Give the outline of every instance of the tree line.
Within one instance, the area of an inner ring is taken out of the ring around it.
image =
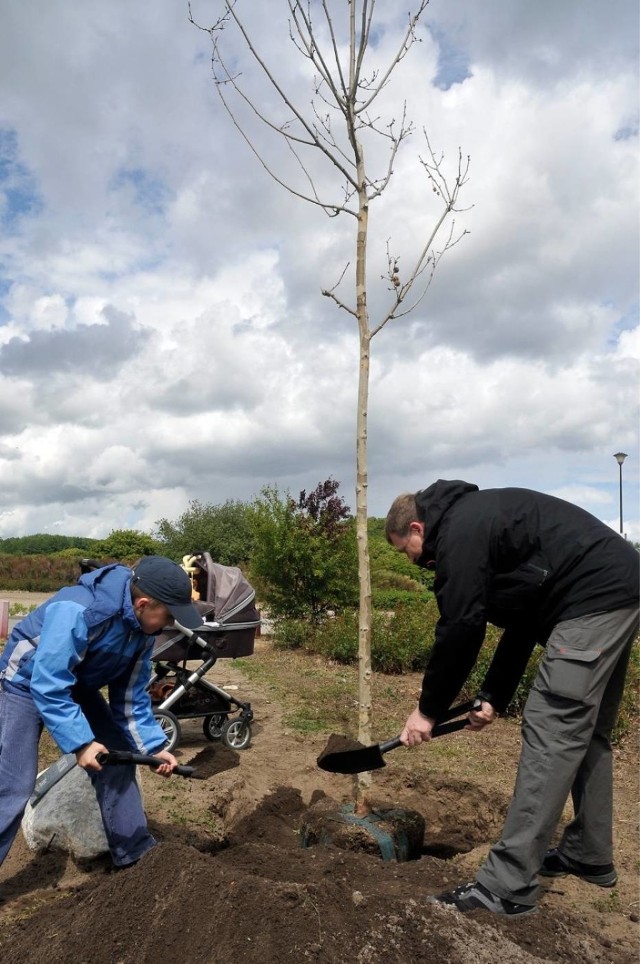
[[[0,540],[0,587],[50,592],[78,578],[78,561],[88,556],[101,564],[116,561],[131,564],[142,555],[161,554],[180,562],[185,555],[207,551],[217,563],[241,567],[254,586],[260,600],[275,618],[309,619],[317,623],[329,612],[335,613],[358,606],[358,567],[355,520],[339,491],[340,483],[330,477],[295,497],[272,486],[265,486],[258,497],[248,503],[230,499],[219,505],[192,499],[185,511],[175,519],[161,518],[150,533],[137,530],[114,530],[104,539],[42,534]],[[369,519],[374,606],[389,610],[403,600],[419,598],[430,590],[432,574],[418,570],[385,542],[383,519]]]

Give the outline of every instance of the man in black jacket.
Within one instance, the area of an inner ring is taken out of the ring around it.
[[[482,708],[469,714],[469,728],[479,731],[508,706],[536,643],[547,648],[523,712],[522,749],[514,793],[500,841],[492,848],[475,881],[434,899],[464,911],[480,907],[507,916],[534,912],[538,888],[537,873],[550,877],[572,874],[598,886],[611,887],[617,880],[612,851],[612,759],[610,738],[622,694],[631,648],[638,632],[639,553],[617,533],[585,511],[565,501],[529,490],[512,488],[484,490],[466,482],[441,480],[414,495],[401,495],[393,502],[386,521],[387,540],[420,567],[435,569],[435,592],[440,615],[418,705],[408,718],[400,738],[409,747],[430,739],[434,723],[453,702],[477,659],[488,621],[504,629],[481,690]],[[547,850],[570,792],[576,816],[566,827],[557,849]]]

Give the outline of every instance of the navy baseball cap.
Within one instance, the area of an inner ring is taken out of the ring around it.
[[[203,619],[192,602],[192,588],[190,578],[181,566],[166,557],[158,556],[144,556],[132,571],[132,584],[154,599],[164,604],[177,622],[188,629],[195,630],[203,624]]]

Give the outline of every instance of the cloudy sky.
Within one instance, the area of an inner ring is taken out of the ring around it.
[[[266,483],[296,493],[332,476],[354,508],[357,330],[353,317],[324,295],[353,261],[355,221],[347,214],[334,218],[288,193],[267,175],[225,113],[212,81],[210,36],[190,23],[184,0],[3,0],[0,26],[0,537],[46,532],[100,537],[119,527],[151,531],[159,518],[177,518],[194,498],[219,505],[229,499],[250,500]],[[455,176],[458,151],[472,160],[454,231],[468,233],[441,259],[429,292],[410,315],[387,326],[373,339],[369,423],[369,513],[383,516],[396,493],[421,488],[438,478],[462,478],[485,487],[516,485],[539,489],[575,502],[619,528],[619,471],[613,453],[628,452],[622,475],[625,531],[638,540],[638,13],[636,0],[431,0],[416,42],[386,90],[376,115],[381,129],[406,108],[415,130],[398,155],[389,189],[370,206],[369,299],[373,327],[388,308],[387,245],[404,279],[440,215],[440,200],[426,181],[424,128],[447,176]],[[302,111],[310,112],[314,80],[288,34],[285,0],[237,0],[260,51]],[[379,0],[366,72],[384,70],[403,30],[406,4]],[[254,71],[230,29],[225,32],[228,62],[276,124],[288,120],[278,100]],[[251,122],[250,132],[268,163],[302,191],[310,189],[285,146]],[[334,168],[312,157],[304,162],[321,198],[340,204],[343,186]],[[362,133],[372,177],[383,174],[387,141]],[[193,0],[193,18],[206,27],[220,8],[214,0]],[[347,4],[331,0],[340,44]],[[337,293],[352,304],[351,267]]]

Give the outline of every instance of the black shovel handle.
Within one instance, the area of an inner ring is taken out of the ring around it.
[[[433,728],[431,735],[433,738],[457,731],[467,726],[469,721],[466,718],[466,714],[474,709],[480,709],[482,701],[477,697],[474,699],[450,708],[439,720]],[[379,744],[379,751],[383,754],[402,745],[400,736]],[[464,719],[456,719],[457,717],[465,715]]]
[[[96,755],[97,761],[102,765],[124,765],[129,764],[144,765],[154,768],[159,767],[164,761],[157,757],[126,751],[111,750],[106,752],[102,752]],[[196,768],[191,766],[177,765],[171,772],[184,777],[192,777],[196,772]]]

